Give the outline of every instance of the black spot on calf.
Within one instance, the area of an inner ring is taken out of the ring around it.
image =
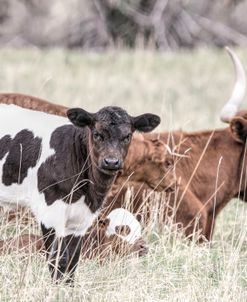
[[[2,182],[7,186],[17,183],[21,184],[27,175],[28,169],[35,166],[39,157],[41,150],[41,139],[34,136],[32,132],[26,129],[25,129],[16,134],[16,136],[12,139],[8,136],[4,136],[1,140],[0,158],[2,159],[4,155],[8,153],[6,160],[3,166]]]

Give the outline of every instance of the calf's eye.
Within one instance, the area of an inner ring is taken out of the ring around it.
[[[103,141],[103,136],[97,132],[95,132],[97,131],[93,132],[93,140],[99,142],[99,141]]]
[[[131,138],[131,134],[128,135],[122,139],[122,141],[124,144],[128,144],[130,142]]]
[[[173,164],[172,160],[167,159],[166,161],[165,159],[165,163],[164,163],[166,168],[170,168],[174,165]]]

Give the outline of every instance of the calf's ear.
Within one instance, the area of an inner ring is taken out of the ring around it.
[[[75,125],[79,127],[91,126],[93,125],[95,121],[94,118],[94,114],[88,112],[80,108],[73,108],[68,110],[67,111],[67,116],[71,122]]]
[[[156,128],[160,123],[160,117],[156,115],[147,113],[133,118],[133,124],[134,130],[137,130],[141,132],[149,132]]]
[[[247,136],[247,120],[242,117],[234,117],[230,122],[230,130],[235,140],[242,143],[245,143]]]

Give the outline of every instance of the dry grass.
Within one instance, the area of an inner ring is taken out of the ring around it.
[[[35,49],[31,51],[1,50],[0,90],[28,93],[72,106],[78,105],[92,111],[96,110],[100,106],[112,104],[123,106],[134,114],[150,111],[161,114],[163,120],[160,129],[173,129],[179,127],[190,129],[212,128],[220,125],[218,114],[221,107],[229,95],[233,81],[233,70],[229,59],[225,53],[202,50],[194,53],[168,54],[146,53],[142,52],[97,54],[71,53],[63,50],[41,51]],[[247,206],[236,199],[229,204],[219,217],[212,245],[206,244],[198,246],[193,242],[189,242],[177,231],[175,226],[164,226],[163,230],[149,229],[145,236],[151,245],[148,256],[138,259],[134,257],[126,257],[122,259],[114,259],[101,267],[97,261],[81,261],[78,269],[74,289],[64,285],[55,286],[51,284],[47,266],[43,257],[39,255],[24,255],[20,253],[0,256],[0,301],[9,301],[151,301],[247,301],[247,273],[246,224]],[[5,221],[5,217],[1,214],[0,224],[1,238],[5,238],[21,232],[37,232],[36,226],[24,227],[18,223],[11,225]],[[243,60],[247,61],[247,52],[239,52]]]

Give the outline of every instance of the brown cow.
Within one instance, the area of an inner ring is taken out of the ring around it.
[[[245,91],[245,74],[242,66],[239,60],[234,53],[228,50],[236,67],[237,79],[232,95],[230,99],[221,112],[221,121],[230,123],[229,128],[208,131],[204,131],[188,133],[180,131],[175,131],[171,133],[165,132],[149,135],[145,135],[145,139],[155,139],[159,138],[167,147],[173,155],[174,167],[176,178],[176,196],[170,198],[168,206],[175,207],[175,212],[174,216],[175,222],[181,222],[183,227],[187,227],[186,234],[191,235],[195,228],[196,223],[202,234],[206,239],[210,240],[212,236],[216,217],[223,208],[232,198],[237,197],[247,202],[246,181],[246,157],[247,119],[247,111],[237,111],[240,104],[244,97]],[[142,182],[134,184],[132,189],[134,196],[134,209],[138,208],[143,200],[143,195]],[[123,206],[123,199],[119,198],[114,206]],[[140,175],[144,174],[145,169],[139,171]],[[152,178],[153,171],[150,169],[150,178]],[[122,196],[127,191],[127,187],[122,192]],[[120,179],[118,189],[122,186]],[[134,163],[135,158],[131,159]]]
[[[218,214],[232,198],[237,197],[247,201],[246,192],[246,168],[245,143],[247,135],[247,111],[238,112],[238,108],[244,97],[245,91],[245,73],[239,60],[233,52],[228,49],[236,69],[237,80],[231,97],[221,114],[221,120],[230,124],[228,128],[223,129],[188,133],[182,131],[164,132],[157,134],[145,134],[142,138],[144,150],[140,150],[140,142],[133,140],[131,147],[134,151],[128,156],[128,160],[122,175],[118,177],[108,198],[108,205],[115,207],[124,206],[124,196],[129,187],[133,187],[133,212],[138,212],[144,203],[149,204],[152,198],[144,198],[147,191],[163,191],[163,186],[169,193],[168,203],[162,199],[161,204],[172,210],[175,222],[181,223],[186,229],[186,234],[191,235],[197,225],[204,237],[210,240],[213,232],[215,220]],[[155,168],[152,166],[155,162],[151,160],[145,160],[138,165],[139,153],[146,154],[146,147],[151,140],[166,147],[165,156],[160,166],[156,163]],[[44,110],[44,106],[39,102],[39,110]],[[172,171],[168,178],[164,177],[168,171]],[[170,177],[172,180],[172,186],[168,186]],[[128,167],[134,167],[131,172]],[[57,105],[55,105],[54,112],[56,111]],[[167,214],[167,209],[162,214]]]

